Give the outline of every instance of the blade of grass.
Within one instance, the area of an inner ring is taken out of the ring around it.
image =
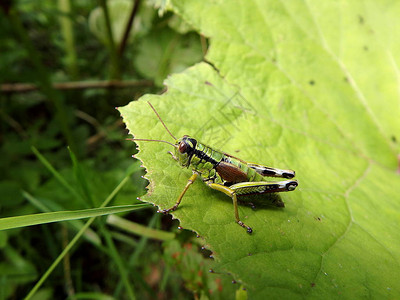
[[[51,212],[52,210],[46,206],[46,205],[36,198],[27,192],[23,190],[22,189],[22,194],[25,199],[35,207],[39,210],[43,212]]]
[[[122,230],[136,234],[141,236],[163,241],[170,240],[174,239],[175,235],[174,233],[169,232],[150,228],[150,227],[139,224],[125,219],[114,215],[107,216],[107,223],[116,227]]]
[[[22,191],[23,197],[25,197],[30,203],[41,211],[44,212],[58,211],[62,210],[62,207],[53,202],[54,207],[50,208],[47,206],[41,201],[40,201],[25,191]],[[92,229],[88,228],[84,234],[85,238],[90,242],[96,246],[100,246],[101,245],[101,241],[99,237],[96,232],[95,233]],[[78,220],[72,220],[67,224],[71,226],[72,226],[75,231],[79,231],[82,227],[84,224],[82,221]]]
[[[81,200],[83,200],[80,194],[64,179],[61,175],[50,163],[36,148],[37,147],[32,146],[31,148],[34,153],[37,157],[42,163],[53,175],[61,184],[63,186],[76,197]]]
[[[147,244],[149,238],[146,236],[142,236],[134,252],[131,256],[128,262],[128,267],[132,270],[130,273],[138,282],[142,282],[142,287],[149,291],[151,294],[152,290],[144,281],[143,281],[135,270],[136,265],[141,253],[143,252]],[[151,219],[148,225],[149,228],[151,228],[156,224],[159,219],[159,214],[154,214]],[[120,293],[122,288],[122,284],[120,281],[119,283],[115,290],[114,297],[117,299],[121,298],[120,297]]]
[[[137,204],[135,205],[128,205],[100,208],[87,209],[74,211],[60,211],[56,212],[42,213],[19,216],[3,218],[0,219],[0,230],[12,229],[29,226],[63,221],[74,220],[105,215],[115,213],[126,212],[142,208],[151,207],[151,205],[147,204]]]
[[[116,232],[112,232],[112,235],[113,239],[114,239],[131,247],[131,248],[135,248],[137,246],[138,242],[130,235],[124,234],[125,233]]]
[[[96,204],[93,199],[92,194],[90,191],[89,186],[86,179],[87,177],[82,169],[76,156],[70,148],[69,146],[68,148],[71,160],[73,164],[73,170],[74,174],[77,184],[80,188],[83,193],[84,197],[84,201],[85,199],[88,205],[89,204],[92,206],[96,206]]]
[[[52,203],[52,207],[48,207],[44,203],[25,191],[22,191],[23,197],[29,201],[32,205],[41,211],[44,212],[59,211],[63,208],[56,203]],[[88,228],[84,234],[85,238],[90,242],[96,246],[100,246],[101,245],[101,241],[99,236],[92,229]],[[79,231],[82,227],[84,224],[82,221],[78,220],[70,220],[72,221],[67,224],[71,226],[72,226],[75,231]]]
[[[126,291],[129,298],[133,300],[136,299],[133,289],[132,290],[133,283],[130,282],[128,275],[127,268],[126,264],[124,264],[116,248],[114,243],[108,230],[102,226],[102,231],[103,235],[105,238],[106,243],[110,251],[110,255],[117,266],[121,279],[122,284],[124,285]]]
[[[42,276],[32,289],[25,298],[27,300],[32,298],[32,297],[42,285],[49,276],[64,257],[66,253],[68,253],[81,237],[87,228],[92,224],[96,217],[91,217],[82,228],[75,236],[68,245],[60,254],[48,269]],[[107,206],[108,204],[115,196],[128,181],[130,176],[125,176],[124,178],[112,192],[105,200],[100,207],[101,208]]]

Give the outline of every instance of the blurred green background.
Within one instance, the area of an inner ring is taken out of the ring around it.
[[[175,15],[166,11],[164,1],[123,0],[97,1],[47,1],[2,1],[0,20],[1,145],[0,150],[0,218],[55,211],[80,210],[99,207],[107,197],[114,197],[110,205],[122,205],[140,203],[137,198],[145,193],[146,180],[141,177],[146,173],[132,156],[136,151],[134,142],[124,140],[129,136],[115,107],[125,105],[146,93],[161,93],[163,81],[168,74],[181,71],[193,64],[202,60],[207,49],[207,40],[194,32]],[[81,238],[72,240],[87,220],[54,223],[0,231],[0,299],[21,299],[27,296],[33,299],[157,299],[224,298],[233,293],[238,286],[223,284],[232,280],[227,274],[211,275],[208,271],[212,263],[207,250],[201,249],[200,240],[190,232],[177,230],[177,224],[170,217],[156,214],[156,208],[147,208],[117,217],[98,217]],[[71,249],[58,264],[57,258],[72,239]],[[127,176],[128,180],[115,196],[112,192]],[[48,270],[53,263],[55,270]]]

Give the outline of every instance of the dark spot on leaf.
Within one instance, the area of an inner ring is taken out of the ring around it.
[[[397,140],[395,136],[394,135],[392,136],[391,137],[392,142],[397,143]]]
[[[363,49],[364,51],[368,51],[370,49],[366,46],[364,46]]]
[[[349,83],[349,81],[348,77],[344,77],[344,81],[347,83]]]
[[[309,83],[311,85],[315,85],[315,81],[314,80],[310,80]]]
[[[364,24],[364,20],[363,16],[359,15],[358,18],[360,24]]]
[[[213,86],[213,84],[207,81],[204,82],[206,85]]]
[[[311,287],[315,287],[315,283],[313,281],[311,284]]]

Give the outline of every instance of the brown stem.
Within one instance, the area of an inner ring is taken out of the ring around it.
[[[59,90],[75,90],[79,89],[100,88],[121,88],[132,87],[136,86],[141,87],[153,86],[155,84],[149,80],[128,80],[126,81],[112,80],[110,81],[84,81],[72,82],[54,83],[52,88]],[[0,85],[0,91],[4,93],[21,93],[34,91],[40,89],[36,84],[26,83],[16,83],[14,84],[4,84]]]
[[[119,57],[121,58],[126,47],[127,41],[129,37],[130,31],[131,31],[133,22],[139,8],[141,0],[136,0],[133,7],[127,24],[125,30],[123,38],[119,46],[118,51]]]

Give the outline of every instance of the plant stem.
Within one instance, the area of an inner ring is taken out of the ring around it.
[[[133,21],[138,10],[139,9],[141,0],[136,0],[132,9],[131,13],[129,17],[128,23],[126,25],[123,38],[119,46],[118,50],[118,54],[121,59],[123,57],[123,53],[126,47],[127,42],[129,37],[130,32],[132,28]]]
[[[100,6],[102,7],[105,19],[106,25],[106,32],[108,37],[108,41],[110,56],[111,63],[110,70],[110,78],[113,79],[120,79],[121,77],[119,65],[119,59],[118,55],[113,36],[112,28],[111,24],[110,17],[107,5],[106,0],[100,0]]]
[[[65,46],[64,48],[66,52],[65,66],[68,71],[70,78],[74,79],[78,79],[78,70],[77,57],[74,39],[74,34],[73,27],[70,15],[71,15],[71,9],[70,0],[58,0],[58,6],[60,11],[62,15],[59,16],[59,19],[61,30],[62,35],[65,42]]]

